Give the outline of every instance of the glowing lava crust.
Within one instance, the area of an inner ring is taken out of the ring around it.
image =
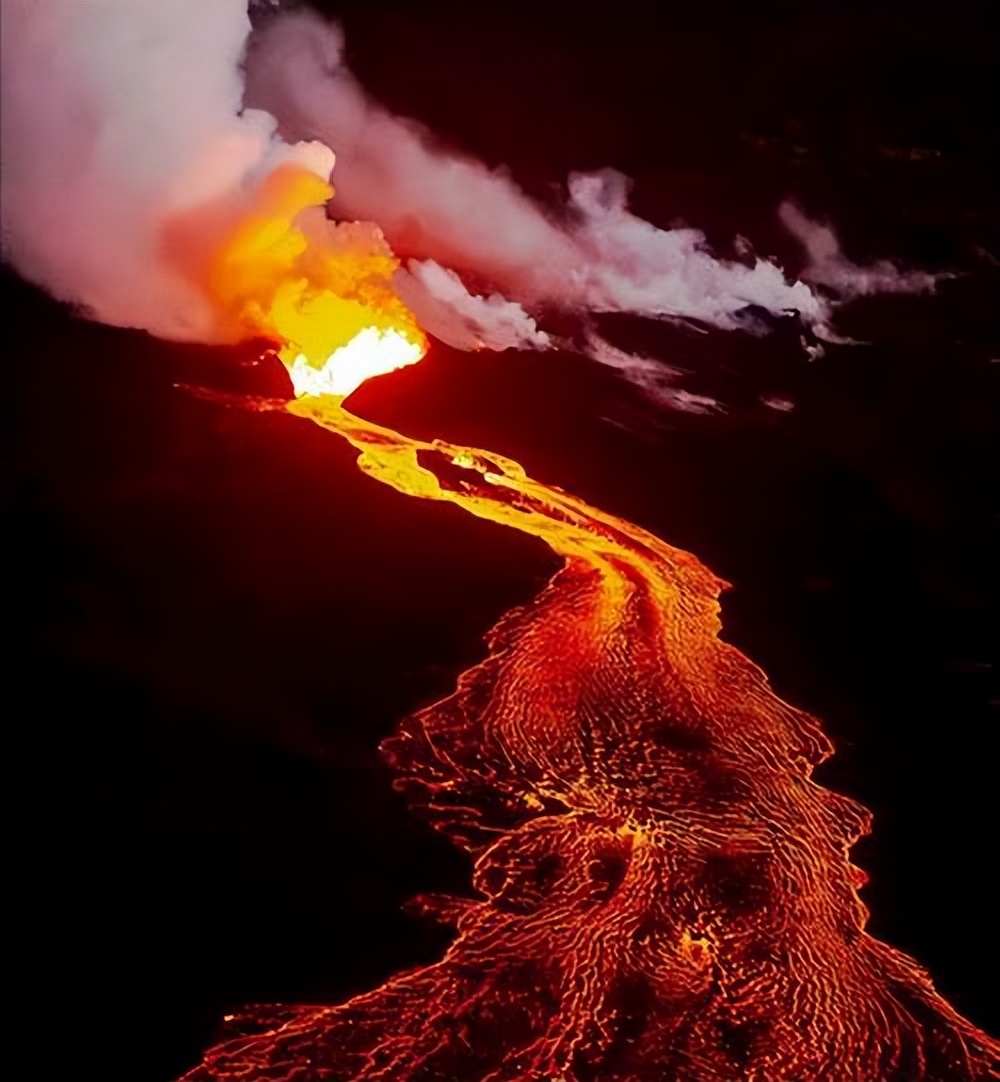
[[[475,860],[472,898],[424,898],[425,909],[457,930],[445,957],[338,1006],[250,1007],[230,1020],[225,1036],[186,1082],[797,1082],[954,1082],[1000,1078],[998,1044],[962,1018],[936,994],[926,973],[910,958],[865,933],[866,911],[856,892],[866,877],[849,860],[850,846],[869,828],[867,811],[811,781],[811,772],[833,750],[813,718],[776,698],[761,670],[718,637],[720,581],[693,556],[555,489],[534,482],[512,461],[470,448],[412,440],[349,414],[338,397],[305,394],[287,408],[351,441],[364,472],[408,495],[456,503],[471,513],[542,538],[566,563],[533,603],[507,614],[488,636],[489,657],[462,675],[453,695],[406,720],[382,748],[410,804]]]

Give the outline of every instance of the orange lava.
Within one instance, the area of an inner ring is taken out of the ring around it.
[[[396,292],[393,277],[400,264],[373,223],[327,221],[324,206],[334,191],[326,181],[301,166],[286,164],[274,169],[235,206],[208,204],[169,220],[162,239],[165,258],[203,293],[215,316],[219,337],[237,340],[261,336],[280,344],[279,353],[301,393],[347,396],[368,378],[418,361],[426,353],[427,339]]]
[[[339,1006],[251,1007],[229,1021],[225,1037],[189,1075],[188,1082],[773,1082],[954,1082],[1000,1078],[998,1044],[951,1010],[915,961],[865,933],[866,910],[856,894],[865,877],[849,860],[849,849],[870,823],[863,807],[816,784],[810,774],[833,750],[814,718],[777,699],[761,670],[718,637],[720,581],[694,557],[565,493],[530,480],[516,463],[475,449],[409,439],[350,415],[339,398],[305,396],[287,408],[351,441],[364,472],[408,495],[456,503],[473,514],[539,537],[566,561],[534,602],[505,616],[488,636],[488,658],[461,676],[455,694],[407,719],[382,747],[410,804],[475,860],[472,896],[424,898],[426,911],[455,926],[455,938],[441,961],[403,974]]]

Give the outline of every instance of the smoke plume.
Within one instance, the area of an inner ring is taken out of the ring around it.
[[[865,295],[891,293],[915,293],[933,290],[938,276],[919,271],[902,271],[885,259],[865,267],[859,266],[848,259],[843,253],[836,235],[831,226],[810,220],[794,203],[786,201],[779,206],[778,213],[782,224],[804,246],[809,262],[803,277],[812,284],[823,286],[833,291],[843,300]]]
[[[455,280],[419,268],[426,259],[485,281],[534,311],[550,307],[591,312],[624,312],[647,316],[692,318],[727,330],[742,325],[740,313],[751,306],[779,313],[796,310],[811,324],[827,316],[827,303],[802,282],[788,282],[778,266],[760,259],[751,267],[716,259],[706,248],[703,234],[694,229],[661,230],[627,211],[628,179],[611,170],[569,177],[567,204],[557,220],[525,195],[511,179],[470,158],[439,149],[431,135],[413,121],[394,116],[370,98],[344,63],[342,31],[309,11],[297,11],[270,20],[254,34],[247,56],[247,101],[275,114],[287,138],[317,138],[335,148],[339,162],[332,210],[339,216],[377,221],[392,246],[412,257],[408,271],[416,280],[407,287],[411,299],[421,292],[429,294],[445,309],[455,294]]]
[[[326,179],[334,162],[330,151],[317,144],[290,146],[276,136],[274,118],[259,110],[242,110],[243,84],[240,64],[250,26],[245,0],[128,0],[3,0],[0,38],[3,117],[1,150],[3,255],[25,276],[99,321],[144,329],[165,338],[211,341],[231,336],[211,298],[165,257],[161,249],[163,223],[199,206],[212,204],[219,215],[242,204],[248,192],[279,165],[298,165]]]
[[[628,211],[628,179],[612,170],[570,176],[563,206],[546,208],[527,197],[510,178],[440,146],[416,122],[394,116],[368,96],[344,63],[342,30],[308,11],[273,12],[252,35],[245,0],[4,0],[2,7],[2,254],[27,277],[93,318],[178,339],[216,341],[272,331],[274,307],[294,308],[291,319],[308,337],[310,313],[337,311],[341,327],[368,324],[373,282],[378,281],[379,304],[405,324],[402,301],[425,330],[458,349],[546,349],[560,343],[545,330],[546,314],[621,312],[656,318],[693,320],[722,329],[755,326],[749,310],[798,314],[822,336],[836,297],[930,287],[927,275],[901,275],[888,263],[860,269],[842,256],[832,229],[812,222],[788,203],[780,215],[811,257],[805,281],[789,281],[777,264],[757,259],[750,265],[715,258],[697,229],[659,229]],[[666,401],[670,370],[653,359],[626,355],[586,330],[578,347]],[[334,224],[322,216],[334,157],[337,153]],[[486,297],[469,291],[471,282],[488,286]],[[408,260],[401,266],[389,246]]]

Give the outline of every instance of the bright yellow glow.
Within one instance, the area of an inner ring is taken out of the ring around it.
[[[428,344],[416,321],[397,295],[391,278],[400,265],[375,226],[358,223],[333,225],[322,218],[307,231],[301,212],[323,205],[333,191],[323,180],[301,169],[285,166],[272,172],[256,195],[254,207],[237,222],[213,258],[208,277],[209,291],[244,329],[280,340],[279,356],[289,371],[297,396],[348,395],[366,379],[416,362],[425,354]]]
[[[347,396],[368,378],[415,363],[423,357],[424,349],[397,331],[366,327],[358,332],[347,344],[335,350],[321,367],[316,367],[302,354],[297,354],[290,363],[286,363],[297,397],[326,395]]]

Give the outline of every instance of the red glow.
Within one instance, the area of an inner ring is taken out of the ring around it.
[[[456,928],[456,938],[439,963],[408,972],[342,1005],[250,1009],[230,1021],[230,1035],[187,1078],[192,1082],[487,1082],[953,1082],[998,1078],[998,1045],[949,1008],[914,961],[864,932],[867,912],[856,894],[865,877],[847,855],[870,819],[862,807],[815,784],[811,772],[832,750],[815,719],[777,699],[760,669],[718,638],[720,581],[694,557],[621,520],[529,479],[515,462],[468,448],[415,441],[352,417],[336,399],[304,397],[288,408],[351,441],[363,471],[405,493],[459,504],[471,513],[541,537],[566,563],[532,604],[508,614],[489,635],[489,658],[462,676],[455,694],[406,720],[383,748],[410,803],[475,860],[474,897],[424,899],[426,910]]]

